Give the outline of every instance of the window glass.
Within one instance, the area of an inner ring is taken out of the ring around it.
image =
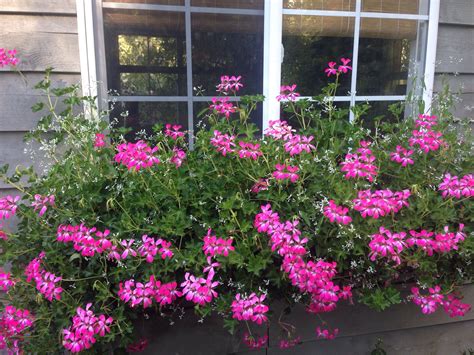
[[[411,14],[426,14],[427,10],[428,0],[366,0],[362,0],[362,12],[398,13]]]
[[[420,66],[421,46],[417,46],[418,22],[410,20],[378,19],[366,18],[361,20],[361,30],[360,34],[357,91],[357,95],[405,95],[407,91],[408,80],[420,75],[415,69]]]
[[[128,3],[152,4],[157,5],[155,4],[162,5],[183,5],[184,7],[184,0],[102,0],[103,2]]]
[[[191,5],[199,7],[207,7],[228,8],[251,9],[264,9],[264,0],[191,0]]]
[[[283,18],[283,41],[284,57],[282,65],[282,85],[298,84],[297,91],[303,96],[312,96],[319,95],[323,87],[327,85],[328,79],[324,71],[329,61],[339,61],[340,57],[352,59],[353,48],[354,18],[344,17],[296,16],[286,14]],[[347,74],[340,77],[340,84],[337,95],[347,95],[350,90],[351,82],[351,75]]]
[[[238,95],[262,93],[263,87],[263,16],[250,16],[194,13],[191,18],[192,28],[192,63],[194,94],[209,96],[215,95],[216,86],[220,80],[221,75],[241,75],[244,86],[240,91]]]
[[[115,102],[111,115],[111,120],[116,119],[119,127],[123,127],[134,128],[127,138],[134,138],[135,133],[143,131],[151,135],[153,125],[160,123],[175,123],[183,126],[183,130],[187,130],[187,103],[183,102]]]
[[[382,122],[398,122],[397,116],[392,113],[389,109],[391,105],[396,105],[397,110],[402,106],[402,110],[399,117],[400,119],[404,119],[404,103],[399,101],[374,101],[367,103],[371,106],[364,115],[360,116],[364,127],[368,128],[371,130],[375,130],[375,118],[379,119]],[[361,102],[357,102],[356,105],[360,105],[364,103]]]
[[[175,96],[186,95],[186,70],[184,14],[176,12],[104,9],[104,31],[107,56],[107,66],[108,88],[122,95],[142,95]]]
[[[301,0],[284,0],[283,5],[285,9],[302,9],[321,10],[344,11],[355,11],[356,0]]]

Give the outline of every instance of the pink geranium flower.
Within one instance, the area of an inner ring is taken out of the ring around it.
[[[141,140],[135,143],[124,143],[117,146],[118,153],[115,155],[114,160],[118,163],[125,165],[129,170],[135,169],[135,171],[139,171],[140,169],[147,168],[160,163],[160,161],[154,154],[158,151],[158,147],[150,148],[146,142]]]
[[[280,90],[280,94],[275,98],[279,101],[292,101],[292,102],[296,101],[300,94],[295,91],[297,86],[294,84],[290,86],[281,86]]]
[[[347,224],[351,223],[352,219],[350,216],[347,216],[348,211],[348,207],[339,206],[335,204],[334,200],[330,200],[329,205],[324,208],[324,212],[323,213],[331,222],[335,222],[341,224],[347,225]]]
[[[220,131],[216,130],[214,132],[214,136],[210,141],[211,145],[212,145],[217,148],[217,151],[221,153],[224,156],[228,155],[226,154],[234,152],[235,142],[234,144],[235,136],[230,136],[227,134],[222,134]]]
[[[173,125],[168,123],[168,124],[165,125],[165,135],[172,138],[173,140],[177,140],[179,137],[183,137],[185,133],[179,130],[183,127],[180,125]]]
[[[255,144],[243,142],[244,141],[240,141],[239,143],[240,149],[238,153],[240,158],[249,158],[255,160],[256,160],[261,156],[264,154],[259,150],[260,148],[260,144],[256,143]]]
[[[268,306],[263,303],[266,297],[265,293],[259,296],[257,296],[254,292],[247,297],[242,296],[241,294],[237,294],[234,301],[232,303],[231,307],[234,319],[241,321],[251,321],[256,323],[260,325],[261,324],[267,321],[267,317],[265,314],[269,310]]]
[[[19,63],[19,59],[16,56],[17,52],[16,49],[7,50],[6,48],[0,48],[0,68],[7,66],[15,66]]]
[[[221,82],[216,87],[218,92],[220,92],[226,95],[232,93],[234,93],[240,90],[243,86],[243,84],[239,81],[241,80],[241,76],[229,76],[225,75],[220,78]]]
[[[173,154],[171,158],[170,157],[170,162],[176,166],[176,168],[179,168],[182,164],[183,162],[186,158],[186,152],[183,150],[177,147],[174,147],[173,150]]]
[[[227,118],[229,118],[231,114],[236,112],[237,111],[237,107],[236,107],[229,101],[229,97],[222,97],[218,98],[213,96],[212,100],[212,104],[210,105],[210,109],[212,109],[218,113],[223,115]]]
[[[398,145],[396,148],[396,152],[391,152],[390,154],[391,160],[402,165],[404,168],[408,165],[413,165],[414,161],[410,158],[413,155],[414,151],[412,150],[408,150]]]
[[[0,199],[0,220],[4,219],[5,220],[10,218],[15,215],[17,208],[17,202],[19,201],[20,197],[21,196],[15,196],[15,197],[8,195],[8,196],[1,198]]]
[[[288,179],[293,183],[297,181],[299,177],[300,176],[296,173],[300,170],[297,166],[292,166],[280,164],[276,164],[275,166],[276,170],[273,173],[273,177],[278,180],[284,180]]]
[[[55,195],[43,196],[39,194],[35,194],[34,196],[34,200],[31,204],[35,211],[39,210],[39,216],[43,216],[47,210],[48,206],[54,206],[55,204]]]
[[[95,135],[94,148],[101,148],[105,146],[106,145],[105,140],[105,135],[101,133],[96,133]]]
[[[202,249],[205,255],[213,256],[218,255],[228,256],[229,252],[236,249],[232,246],[233,238],[225,239],[221,238],[217,238],[216,235],[212,235],[212,230],[209,228],[206,236],[204,236],[203,241],[204,243]]]

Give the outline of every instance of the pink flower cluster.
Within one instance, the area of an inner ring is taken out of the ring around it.
[[[346,216],[349,210],[348,208],[343,206],[339,206],[335,204],[334,200],[330,200],[328,206],[324,207],[323,214],[333,223],[335,222],[341,224],[346,225],[352,222],[352,218],[350,216]]]
[[[0,48],[0,68],[7,66],[15,66],[19,63],[19,59],[16,57],[17,51],[14,49],[8,50],[4,48]]]
[[[278,180],[285,180],[289,179],[292,183],[296,182],[300,176],[296,173],[300,170],[297,166],[293,166],[280,164],[276,164],[275,166],[276,170],[273,173],[273,177]]]
[[[259,193],[257,192],[268,190],[269,184],[269,183],[268,179],[259,179],[253,186],[252,185],[251,192],[255,193]]]
[[[34,197],[34,202],[32,202],[31,206],[34,207],[34,211],[40,210],[39,211],[39,216],[43,216],[47,210],[48,206],[54,207],[55,203],[55,195],[43,196],[39,194],[35,194]]]
[[[392,152],[390,153],[391,161],[393,161],[400,164],[404,167],[408,165],[413,165],[414,163],[413,159],[409,158],[413,155],[414,151],[412,150],[408,150],[399,145],[397,145],[396,150],[396,152]]]
[[[328,63],[328,68],[325,69],[325,73],[326,73],[328,77],[332,75],[338,75],[342,73],[346,73],[350,70],[352,70],[352,67],[348,65],[350,63],[351,59],[344,58],[340,58],[340,60],[342,64],[336,67],[337,63],[332,61]]]
[[[281,86],[280,90],[280,94],[275,98],[279,101],[292,101],[292,102],[296,101],[300,94],[295,91],[297,86],[295,85],[297,84],[294,84],[290,86]]]
[[[105,140],[105,135],[101,133],[96,133],[95,135],[94,148],[101,148],[105,146],[106,145]]]
[[[18,309],[11,305],[6,305],[4,311],[0,316],[0,350],[8,349],[8,354],[24,354],[20,347],[20,342],[23,341],[26,331],[33,326],[34,318],[27,309]]]
[[[174,147],[173,150],[173,154],[171,158],[170,159],[170,163],[174,164],[177,167],[175,168],[179,168],[182,164],[185,159],[186,159],[186,155],[185,151],[177,147]]]
[[[96,341],[96,336],[103,337],[108,333],[110,333],[110,327],[113,322],[113,318],[102,314],[96,316],[90,308],[92,307],[92,303],[88,303],[84,309],[80,307],[77,308],[76,313],[72,320],[72,326],[62,330],[63,336],[63,346],[72,353],[76,353],[91,348]]]
[[[437,125],[437,120],[436,116],[432,116],[424,115],[420,114],[418,119],[415,123],[415,128],[419,128],[412,131],[412,137],[409,138],[409,145],[413,147],[413,146],[417,146],[425,153],[438,150],[441,146],[446,144],[441,137],[443,136],[442,132],[432,130],[433,126]]]
[[[127,303],[132,307],[140,306],[141,304],[145,308],[150,307],[154,301],[163,306],[171,304],[173,301],[182,296],[181,292],[177,290],[177,282],[163,283],[156,279],[154,275],[151,275],[147,283],[136,282],[132,279],[119,284],[119,288],[118,295],[121,300]]]
[[[160,238],[156,240],[156,239],[152,237],[148,237],[147,235],[142,235],[142,245],[138,249],[140,256],[144,257],[148,263],[152,263],[154,261],[154,257],[159,253],[162,259],[170,258],[171,259],[174,255],[171,249],[171,242],[169,242]],[[130,247],[133,242],[126,245]],[[121,258],[125,259],[127,255]]]
[[[263,153],[259,150],[260,148],[260,144],[256,143],[254,144],[241,141],[240,140],[239,145],[241,148],[238,153],[240,158],[250,158],[256,161],[259,157],[263,155]]]
[[[233,238],[225,239],[221,238],[217,238],[216,235],[212,235],[212,230],[209,228],[206,236],[204,236],[203,241],[204,243],[202,249],[204,252],[204,254],[213,257],[216,255],[222,255],[227,257],[230,251],[234,251],[236,249],[232,246]]]
[[[62,279],[62,278],[44,270],[41,265],[42,259],[46,256],[43,251],[38,257],[33,259],[27,266],[25,269],[25,276],[27,277],[26,281],[28,282],[35,281],[37,290],[44,295],[47,300],[52,301],[53,299],[60,300],[63,289],[57,285]]]
[[[326,262],[322,260],[306,262],[303,257],[309,252],[306,248],[307,238],[301,238],[301,233],[297,227],[298,223],[289,221],[281,222],[278,213],[273,212],[270,205],[268,204],[260,207],[262,212],[256,215],[254,225],[260,233],[266,233],[270,238],[270,242],[272,250],[283,256],[282,270],[287,273],[292,285],[296,287],[303,293],[308,293],[311,297],[311,302],[307,312],[313,313],[328,312],[334,310],[339,299],[350,299],[352,296],[350,286],[344,286],[342,289],[333,283],[332,279],[336,276],[336,262]]]
[[[209,108],[214,110],[218,113],[223,115],[228,119],[233,112],[234,114],[237,110],[237,106],[236,108],[230,101],[230,97],[213,97],[212,99],[212,103]]]
[[[444,233],[436,233],[425,230],[418,232],[414,230],[410,230],[409,233],[412,236],[406,240],[409,247],[416,246],[424,251],[428,256],[432,256],[434,252],[439,253],[447,253],[453,250],[458,250],[458,244],[464,241],[467,235],[463,231],[464,225],[460,224],[458,232],[449,232],[449,227],[445,225]]]
[[[411,289],[413,300],[415,304],[421,307],[422,313],[427,314],[433,313],[437,310],[439,306],[443,306],[444,311],[451,317],[464,316],[472,307],[468,304],[462,303],[460,299],[453,294],[449,294],[445,295],[441,294],[441,290],[440,286],[436,286],[428,289],[429,294],[425,295],[421,295],[418,287],[414,287]]]
[[[15,215],[17,208],[17,204],[15,204],[19,201],[20,197],[21,196],[15,196],[15,197],[8,195],[8,196],[1,198],[0,199],[0,220],[5,220],[10,218]]]
[[[245,343],[249,348],[254,349],[258,349],[266,346],[268,342],[268,338],[267,334],[257,338],[247,333],[245,333],[243,339]]]
[[[8,293],[9,289],[15,286],[15,285],[17,281],[11,278],[11,274],[9,273],[0,272],[0,287],[4,292]]]
[[[265,130],[265,134],[270,136],[276,140],[282,140],[286,141],[292,138],[295,131],[292,127],[288,125],[286,121],[276,120],[270,120],[269,123],[269,127]]]
[[[461,196],[466,197],[474,197],[474,174],[470,174],[466,175],[461,178],[457,176],[452,176],[448,173],[446,173],[442,182],[437,189],[442,192],[442,196],[445,198],[449,196],[450,197],[454,197],[460,199]]]
[[[234,152],[233,148],[231,147],[235,147],[235,142],[234,144],[235,136],[230,136],[227,134],[222,134],[220,131],[216,130],[214,132],[214,136],[210,141],[211,145],[212,145],[217,148],[217,151],[221,153],[224,156],[228,155],[226,154]]]
[[[260,325],[268,320],[265,314],[269,311],[269,307],[263,303],[266,297],[265,293],[259,296],[257,296],[254,292],[247,297],[242,296],[241,294],[237,294],[234,301],[232,303],[231,307],[234,319],[241,321],[251,321],[256,323]]]
[[[404,240],[407,234],[403,232],[397,233],[393,233],[389,230],[383,227],[379,227],[379,233],[370,236],[371,240],[369,244],[371,251],[369,255],[371,261],[375,261],[378,257],[388,258],[393,261],[394,261],[397,266],[401,263],[400,255],[406,246],[406,244]]]
[[[177,140],[179,137],[183,137],[184,136],[184,132],[180,131],[182,127],[183,126],[179,125],[166,124],[165,127],[165,133],[164,131],[165,136],[171,137],[173,140]]]
[[[339,329],[337,328],[336,328],[332,331],[328,330],[330,329],[325,329],[318,326],[316,329],[316,333],[318,338],[326,339],[329,340],[333,340],[337,335],[339,333]]]
[[[346,173],[345,176],[346,179],[362,177],[367,179],[369,182],[373,182],[375,177],[378,173],[378,167],[374,165],[375,157],[369,147],[371,143],[366,141],[360,141],[361,148],[357,148],[357,152],[353,154],[350,153],[345,156],[345,160],[339,164],[342,166],[341,171]]]
[[[279,343],[279,348],[282,349],[286,349],[291,348],[295,346],[301,342],[301,337],[297,337],[293,339],[281,339]]]
[[[285,151],[289,153],[291,157],[292,156],[300,154],[304,151],[309,153],[317,148],[313,145],[309,143],[314,139],[313,135],[308,137],[300,135],[293,135],[285,142],[284,147]]]
[[[107,238],[110,233],[111,232],[107,229],[103,232],[97,230],[95,227],[91,228],[86,227],[83,223],[79,225],[59,225],[57,229],[57,241],[65,243],[73,243],[74,250],[79,251],[83,257],[93,257],[96,253],[100,254],[112,248],[112,242]]]
[[[243,84],[239,81],[241,80],[241,76],[229,76],[225,75],[220,78],[221,82],[216,87],[218,92],[220,92],[226,95],[230,93],[234,93],[240,90],[243,86]]]
[[[214,272],[213,268],[211,268],[207,278],[197,277],[189,273],[185,273],[185,281],[181,285],[183,294],[187,300],[199,305],[203,306],[207,303],[209,303],[218,296],[217,292],[214,290],[219,284],[219,282],[213,280]]]
[[[143,168],[149,168],[155,164],[159,164],[160,160],[153,154],[158,151],[158,147],[150,148],[146,142],[141,140],[135,143],[123,143],[117,146],[118,153],[115,155],[114,159],[116,162],[126,166],[129,170],[134,169],[138,171]]]
[[[374,193],[370,190],[363,190],[358,192],[358,198],[353,200],[355,210],[360,212],[362,217],[365,218],[368,216],[378,219],[391,213],[396,213],[404,206],[408,207],[409,205],[408,201],[407,201],[411,194],[409,190],[394,192],[388,189],[382,190],[376,190]]]

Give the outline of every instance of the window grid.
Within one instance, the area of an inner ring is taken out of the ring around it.
[[[272,54],[279,53],[281,58],[281,48],[277,50],[274,42],[268,49],[271,35],[281,42],[282,32],[282,16],[287,15],[320,16],[354,17],[355,21],[352,66],[351,89],[348,96],[336,96],[334,102],[350,102],[351,108],[356,102],[371,101],[403,101],[407,95],[392,95],[356,96],[357,88],[358,56],[360,32],[360,22],[362,18],[394,19],[426,21],[430,20],[430,28],[432,28],[431,23],[434,19],[432,14],[433,2],[439,6],[439,0],[430,0],[430,15],[422,15],[397,13],[361,12],[362,0],[356,0],[356,11],[309,10],[301,9],[287,9],[283,8],[282,0],[265,0],[264,10],[204,7],[191,6],[191,0],[185,0],[184,6],[131,3],[116,3],[112,2],[102,3],[102,8],[164,11],[185,13],[186,54],[187,96],[109,96],[110,100],[125,102],[131,101],[144,102],[188,102],[188,125],[190,146],[193,147],[193,103],[209,101],[213,96],[193,96],[192,67],[192,48],[191,13],[205,13],[264,16],[264,43],[265,47],[263,60],[264,66],[263,71],[265,80],[263,90],[266,97],[263,109],[263,128],[268,127],[268,122],[280,109],[280,105],[270,93],[278,92],[281,84],[281,59],[279,68],[275,64],[275,58],[272,59]],[[238,101],[240,97],[231,97],[232,101]],[[301,97],[298,99],[311,99],[311,97]],[[278,79],[278,88],[274,88]],[[351,111],[350,120],[354,118]],[[103,22],[98,25],[103,27]],[[271,81],[271,86],[266,82]],[[275,15],[279,16],[276,21]]]

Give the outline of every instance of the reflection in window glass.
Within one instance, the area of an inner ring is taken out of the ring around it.
[[[194,94],[215,95],[216,86],[222,75],[241,75],[244,86],[238,94],[252,94],[261,93],[263,89],[263,16],[224,15],[220,14],[192,14],[192,56],[193,86],[198,89]]]
[[[377,19],[362,19],[359,46],[359,57],[357,91],[357,95],[406,95],[409,77],[413,78],[421,74],[415,72],[416,68],[421,69],[422,63],[421,46],[417,45],[418,22],[409,20]]]
[[[283,37],[284,59],[282,65],[282,84],[297,84],[299,93],[303,96],[312,96],[320,94],[323,87],[327,85],[328,79],[324,71],[329,61],[338,61],[340,57],[352,58],[353,48],[354,19],[346,17],[292,16],[283,16]],[[350,73],[340,77],[340,84],[337,95],[347,95],[350,90],[351,79]]]
[[[411,14],[425,14],[428,0],[367,0],[362,0],[362,12],[398,13]]]
[[[404,110],[405,106],[403,102],[391,101],[374,101],[368,103],[370,107],[366,113],[361,118],[363,122],[364,127],[368,128],[372,130],[375,128],[375,120],[376,118],[383,122],[398,122],[398,120],[404,118]],[[402,110],[399,117],[393,114],[389,109],[393,104],[397,109],[402,108]],[[358,106],[364,103],[356,103]]]
[[[263,11],[264,5],[264,0],[191,0],[191,5],[199,7],[207,7],[228,8],[251,9],[262,9]]]
[[[187,104],[183,102],[116,102],[110,116],[113,119],[117,119],[119,127],[125,127],[134,128],[127,138],[134,138],[135,133],[144,131],[148,134],[152,134],[152,126],[159,123],[163,124],[168,123],[176,123],[182,125],[183,129],[187,129]]]
[[[285,9],[303,9],[320,10],[343,11],[355,11],[355,0],[340,0],[336,1],[320,0],[284,0],[283,5]]]
[[[184,0],[101,0],[104,2],[128,3],[152,4],[165,5],[183,5],[184,7]]]
[[[128,10],[116,10],[104,9],[104,29],[107,60],[108,88],[124,95],[154,95],[175,96],[186,95],[186,75],[185,40],[184,14],[171,12]]]

